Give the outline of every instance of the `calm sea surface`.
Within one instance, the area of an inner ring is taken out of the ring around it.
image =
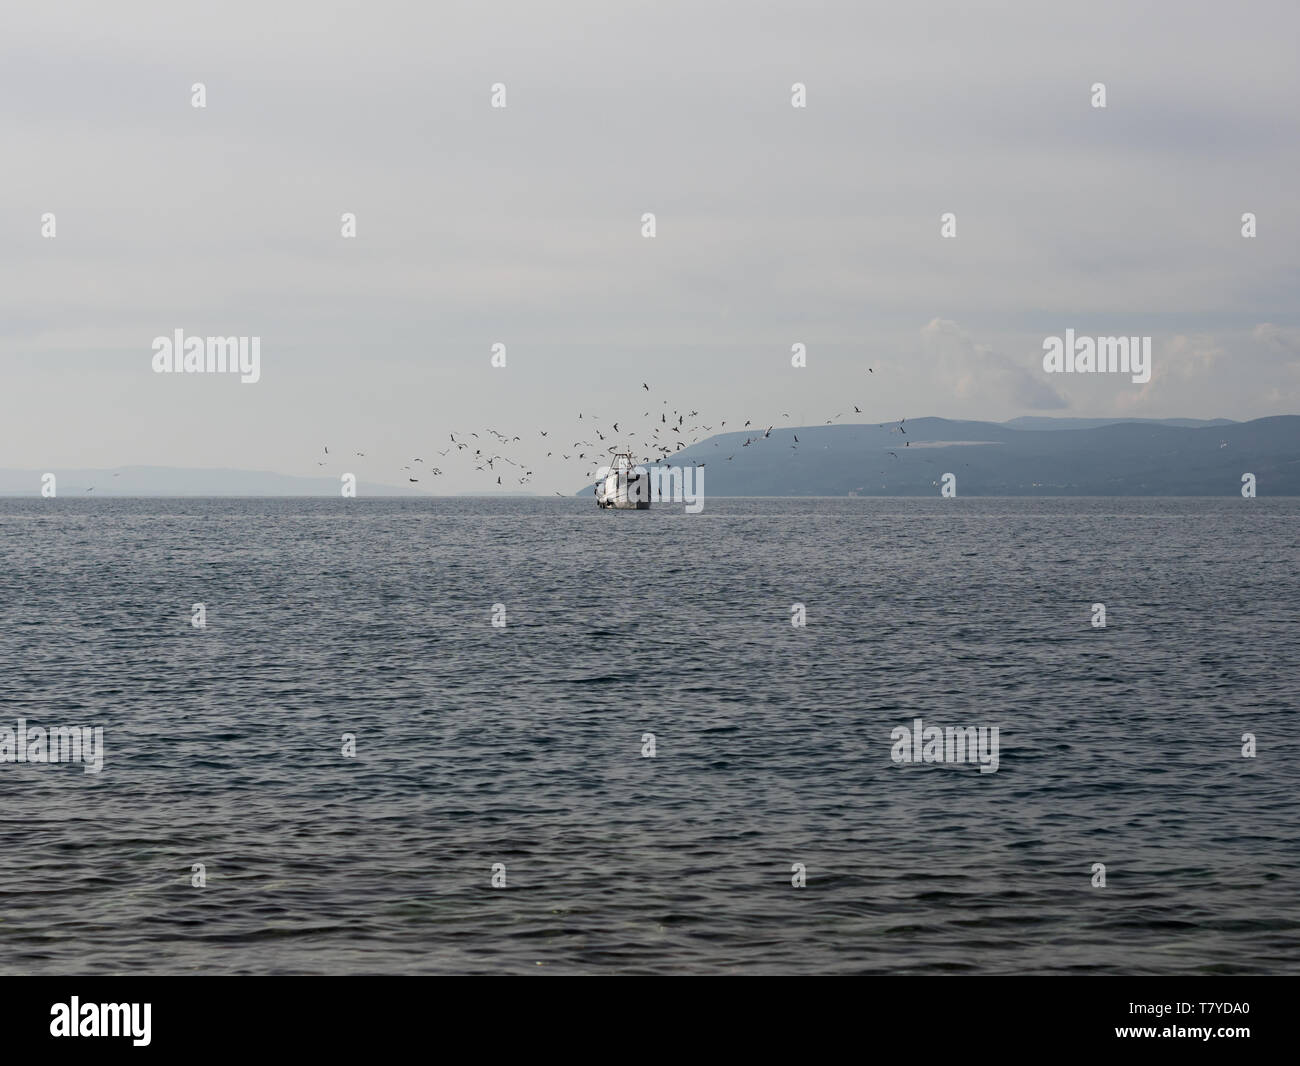
[[[0,500],[0,727],[103,726],[105,767],[0,763],[0,973],[714,972],[1053,973],[1300,973],[1300,500],[709,500],[704,511],[601,512],[585,500]],[[894,764],[890,731],[917,718],[938,726],[999,726],[1000,767]],[[1107,628],[1092,628],[1092,603],[1106,604]],[[1256,735],[1258,757],[1242,758],[1243,733]],[[807,627],[791,626],[792,604],[806,605]],[[190,624],[193,604],[206,605],[206,629]],[[805,864],[807,887],[791,887],[793,864]],[[1105,863],[1106,887],[1093,887],[1093,863]],[[206,866],[206,887],[191,886],[195,863]],[[496,863],[505,864],[506,888],[491,887]]]

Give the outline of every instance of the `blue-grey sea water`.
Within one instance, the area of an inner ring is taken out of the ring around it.
[[[665,505],[646,512],[599,512],[589,500],[0,500],[0,727],[102,726],[103,772],[65,764],[0,763],[0,971],[7,973],[1044,973],[1175,974],[1300,972],[1300,649],[1300,499],[961,500],[713,500],[696,516]],[[1000,766],[894,764],[890,731],[919,717],[929,726],[999,726]],[[1107,627],[1093,627],[1093,603],[1105,603]],[[805,605],[807,626],[791,625],[793,604]]]

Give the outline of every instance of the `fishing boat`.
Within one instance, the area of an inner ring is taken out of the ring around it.
[[[646,470],[636,466],[630,453],[620,453],[614,457],[604,477],[597,481],[594,490],[599,508],[634,509],[648,509],[650,505],[650,482]]]

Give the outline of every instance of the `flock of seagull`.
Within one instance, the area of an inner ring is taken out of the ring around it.
[[[669,401],[664,398],[661,411],[645,410],[636,426],[624,417],[605,423],[598,414],[578,412],[575,429],[564,435],[553,429],[538,429],[538,440],[488,427],[480,431],[449,431],[446,447],[436,451],[439,462],[446,463],[450,455],[458,464],[469,462],[474,471],[486,475],[486,483],[514,490],[530,483],[535,473],[524,453],[536,454],[544,446],[546,459],[558,458],[571,464],[581,464],[591,482],[616,454],[640,455],[640,462],[652,465],[669,462],[676,454],[716,432],[726,432],[727,419],[706,425],[698,410],[668,409]],[[410,458],[398,473],[412,486],[443,476],[444,470],[422,456]],[[770,439],[775,425],[760,429],[748,418],[740,428],[753,430],[737,448],[748,448]],[[906,437],[903,419],[889,424],[892,431]],[[317,459],[316,466],[327,467],[332,458],[328,445],[323,448],[326,459]],[[826,425],[834,424],[848,412],[842,412],[824,421]],[[791,449],[797,451],[801,443],[796,433]],[[736,450],[720,461],[734,462]],[[692,461],[693,467],[704,468],[707,462]],[[645,393],[652,393],[649,383],[640,384]],[[861,414],[861,407],[852,404],[854,413]],[[352,454],[365,459],[365,452],[357,451]],[[896,451],[887,453],[898,460]],[[789,420],[789,412],[780,416]]]
[[[655,453],[642,455],[639,461],[649,464],[668,463],[674,455],[704,438],[688,434],[713,433],[716,426],[703,424],[703,419],[685,428],[686,418],[699,419],[699,410],[660,412],[658,422],[652,420],[653,410],[644,411],[642,417],[652,421],[636,430],[620,428],[628,422],[622,416],[603,431],[600,415],[579,413],[576,420],[583,424],[572,433],[552,438],[552,430],[538,430],[540,438],[550,447],[545,456],[552,459],[558,449],[561,460],[595,467],[585,476],[588,481],[596,480],[605,461],[618,454]],[[473,470],[495,478],[495,484],[504,488],[503,475],[511,478],[508,488],[530,484],[534,473],[515,447],[531,451],[532,441],[488,427],[482,432],[449,432],[447,447],[436,453],[443,462],[448,455],[473,463]],[[413,457],[400,469],[408,484],[422,484],[420,473],[426,480],[443,476],[444,470],[420,457]],[[739,447],[748,448],[770,438],[775,424],[762,429],[754,428]],[[906,437],[905,419],[890,424],[891,431]],[[579,438],[570,445],[558,445],[557,440],[595,435],[597,442]],[[825,420],[826,425],[835,424],[846,412]],[[725,431],[729,420],[719,420],[716,430]],[[800,442],[796,433],[790,449],[798,451]],[[741,428],[750,430],[754,420],[746,419]],[[691,461],[695,468],[704,468],[707,462]],[[316,466],[330,466],[329,461],[317,459]],[[640,385],[647,394],[652,391],[648,382]],[[328,446],[324,445],[324,456],[333,459]],[[366,458],[366,452],[356,451],[354,457]],[[721,461],[734,461],[735,451]],[[895,451],[886,452],[896,460],[900,458]],[[860,414],[861,408],[853,404],[853,412]],[[789,413],[781,413],[781,418],[790,419]],[[668,399],[660,402],[667,409]],[[84,492],[94,492],[93,485]]]

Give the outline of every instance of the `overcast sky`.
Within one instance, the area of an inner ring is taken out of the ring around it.
[[[0,467],[152,465],[229,466],[318,475],[323,454],[368,453],[346,469],[396,484],[399,463],[445,447],[448,432],[496,428],[531,444],[537,491],[573,490],[585,466],[546,464],[541,428],[569,434],[579,412],[635,422],[660,402],[713,419],[820,423],[856,402],[868,422],[931,416],[1000,420],[1023,414],[1247,418],[1300,412],[1300,203],[1300,6],[1293,0],[1252,3],[809,3],[629,2],[169,2],[7,4],[0,20]],[[1153,380],[1044,374],[1043,338],[1065,332],[1153,336]],[[261,381],[152,373],[152,340],[180,328],[188,334],[261,337]],[[448,464],[442,492],[487,488],[469,469]],[[941,213],[956,213],[957,239],[940,238]],[[342,213],[356,213],[357,238],[340,237]],[[1257,214],[1258,237],[1242,239],[1242,213]],[[793,343],[807,345],[808,367],[790,367]],[[506,369],[490,366],[492,343],[507,345]],[[791,107],[792,83],[807,85],[807,108]],[[641,237],[642,213],[656,214],[657,237]],[[207,108],[191,107],[193,83],[206,84]],[[1106,109],[1090,106],[1094,82],[1106,84]],[[42,213],[56,214],[57,237],[41,236]],[[506,85],[507,108],[490,107],[496,82]]]

